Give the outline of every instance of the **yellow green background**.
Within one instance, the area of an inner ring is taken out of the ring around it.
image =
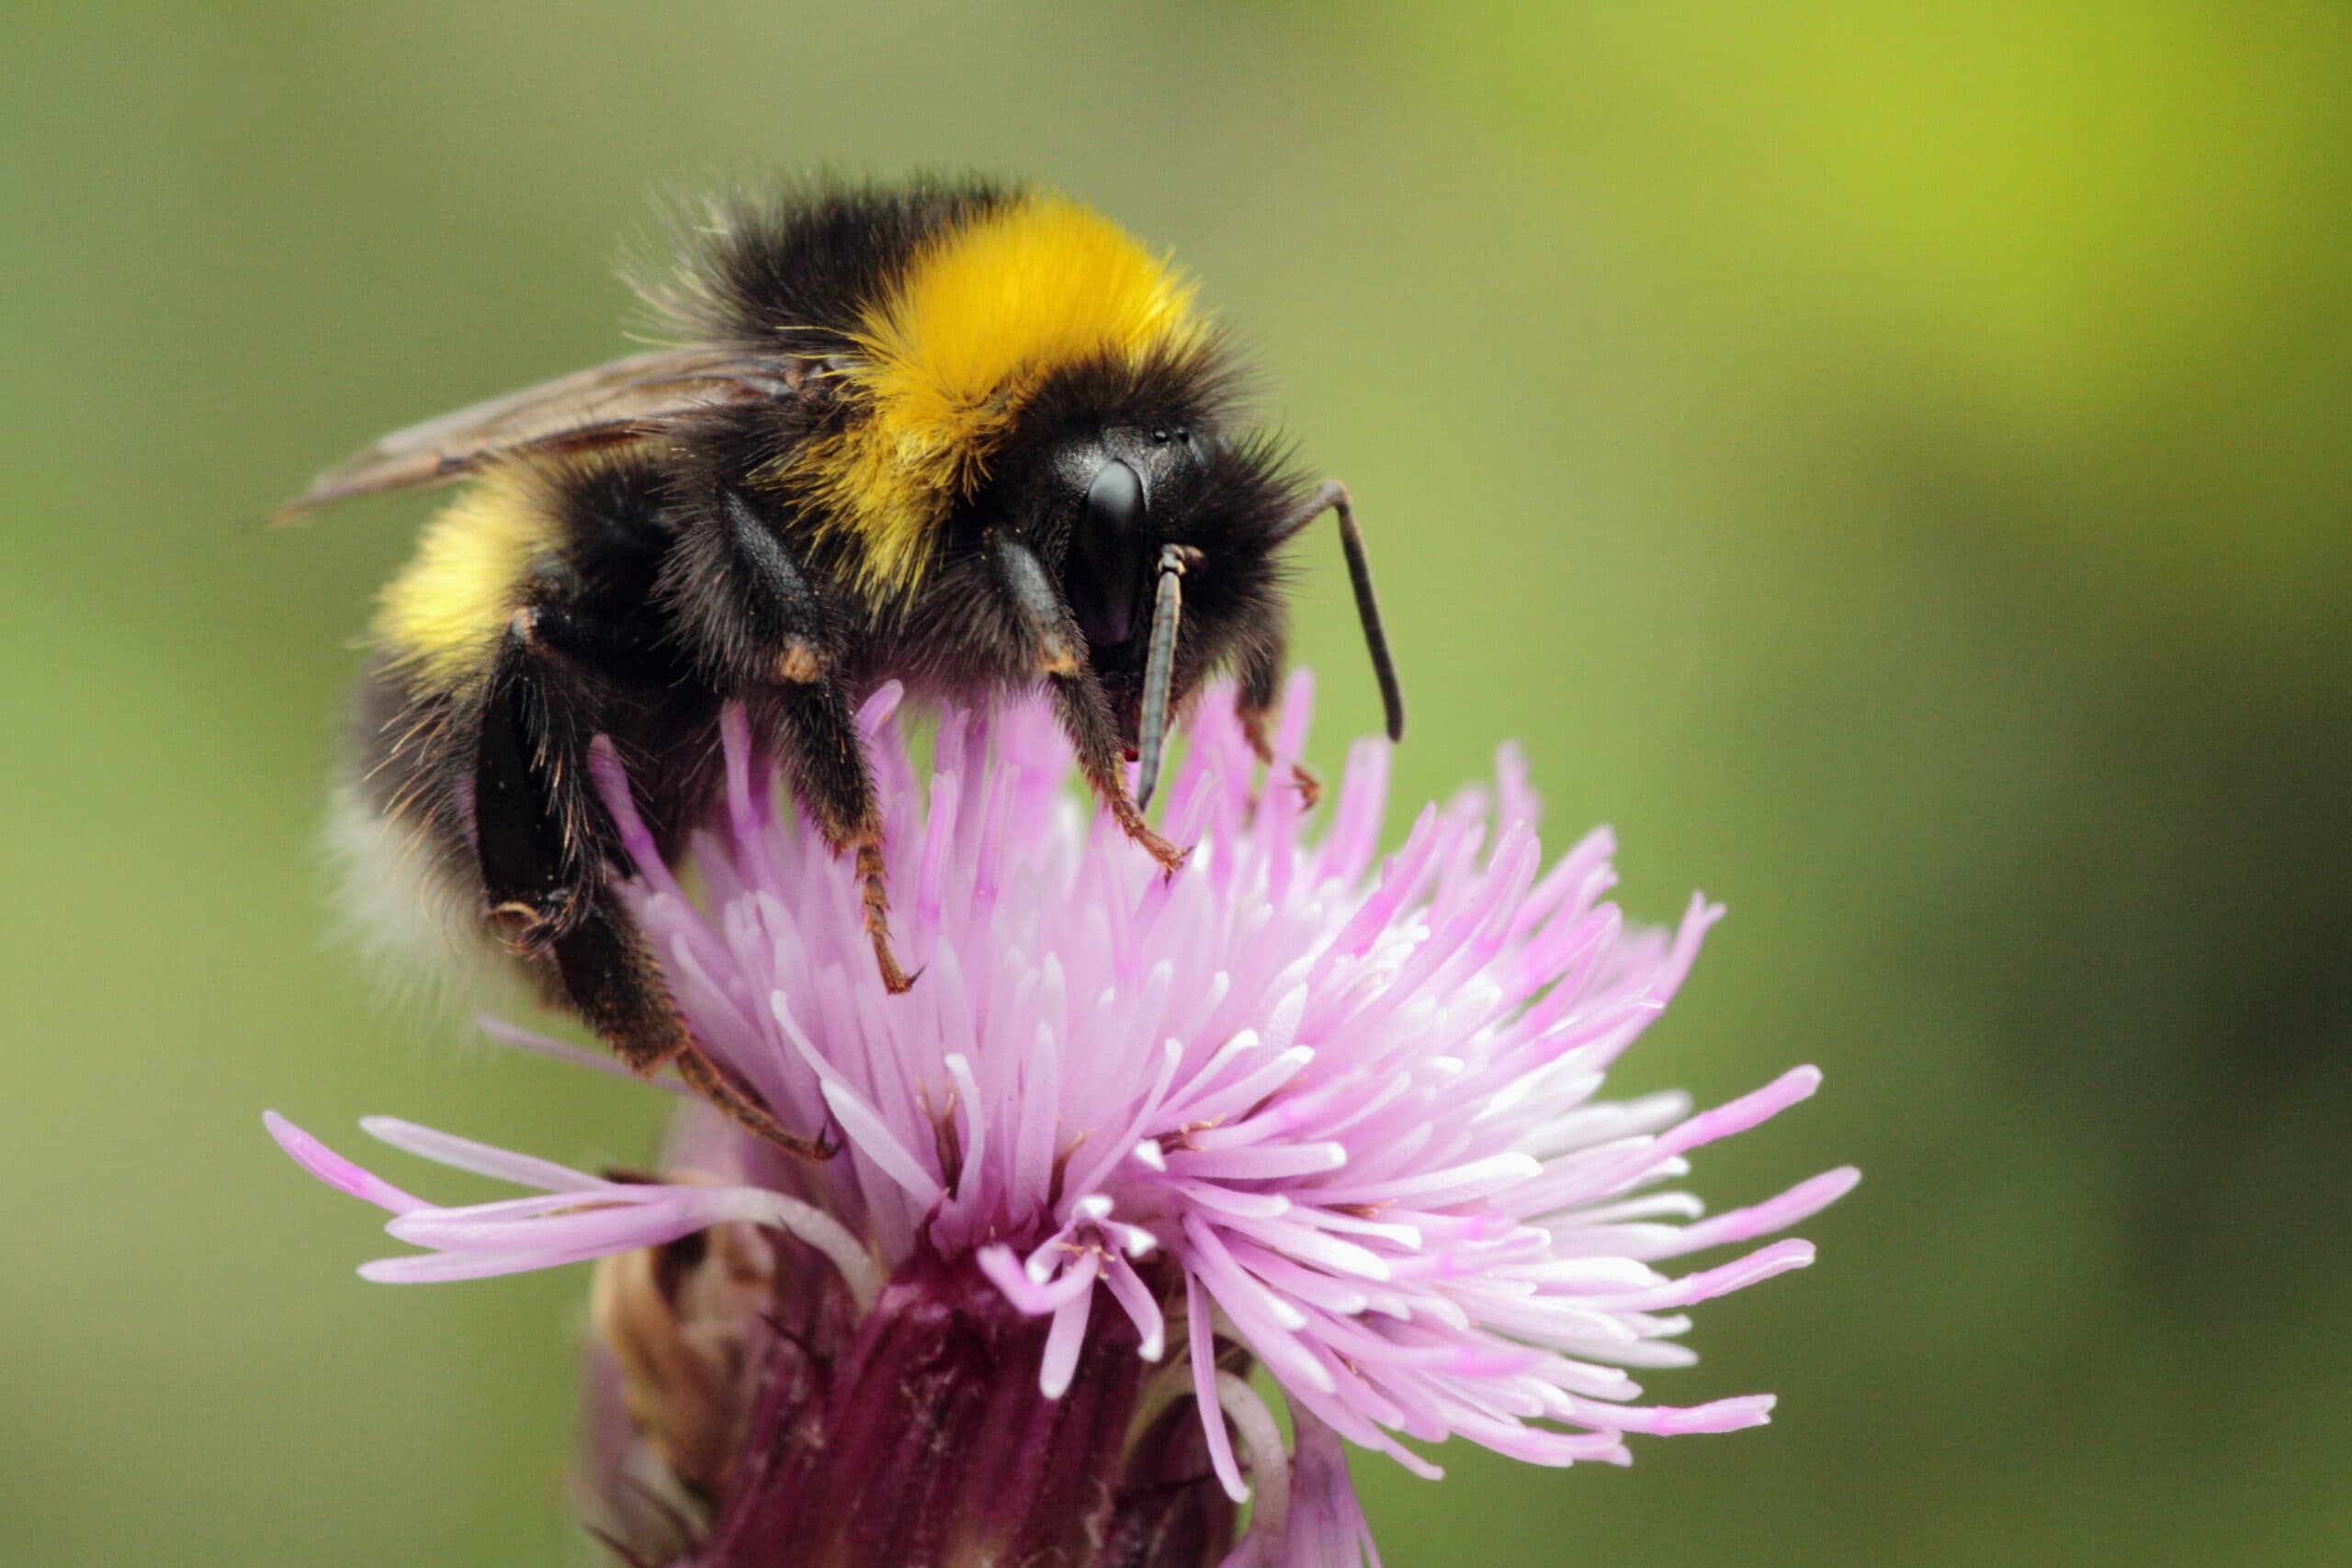
[[[0,1561],[19,1564],[529,1565],[580,1554],[560,1506],[583,1278],[577,1272],[417,1291],[364,1286],[350,1267],[387,1247],[362,1209],[301,1178],[261,1136],[265,1105],[351,1145],[356,1116],[385,1111],[592,1166],[651,1151],[658,1097],[387,1016],[325,928],[311,841],[353,634],[424,509],[382,502],[278,535],[255,521],[320,465],[383,428],[615,352],[626,299],[607,265],[656,193],[767,168],[969,166],[1053,181],[1181,254],[1261,354],[1275,414],[1361,498],[1415,705],[1404,793],[1442,794],[1519,736],[1565,836],[1603,818],[1622,831],[1629,908],[1662,919],[1701,885],[1734,912],[1623,1081],[1725,1098],[1802,1059],[1828,1073],[1816,1102],[1702,1159],[1698,1186],[1724,1204],[1850,1159],[1869,1180],[1811,1226],[1820,1266],[1701,1312],[1702,1366],[1653,1382],[1671,1401],[1777,1389],[1777,1424],[1736,1438],[1639,1441],[1634,1469],[1535,1472],[1451,1447],[1442,1484],[1363,1466],[1369,1511],[1392,1564],[2324,1564],[2352,1558],[2352,22],[2333,6],[1165,6],[253,4],[25,7],[0,43]],[[1331,542],[1318,538],[1303,596],[1303,651],[1323,672],[1322,759],[1375,719]]]

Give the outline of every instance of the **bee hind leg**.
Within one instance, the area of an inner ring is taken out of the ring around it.
[[[671,1001],[656,963],[634,924],[608,892],[601,889],[589,897],[583,914],[548,944],[569,1000],[605,1043],[634,1072],[650,1078],[668,1065],[708,1101],[748,1130],[793,1155],[816,1161],[830,1159],[839,1147],[828,1135],[813,1139],[786,1130],[752,1087],[704,1052]]]
[[[528,610],[512,622],[489,680],[474,774],[475,840],[487,921],[502,945],[545,978],[625,1065],[644,1077],[673,1065],[686,1081],[743,1126],[796,1156],[821,1160],[835,1151],[828,1143],[789,1133],[750,1088],[701,1050],[668,992],[657,962],[610,885],[607,867],[618,854],[617,836],[585,767],[587,682],[561,649],[575,630],[557,610]]]

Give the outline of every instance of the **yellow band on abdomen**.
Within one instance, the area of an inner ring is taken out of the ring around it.
[[[558,532],[542,499],[521,475],[492,474],[442,510],[423,530],[416,556],[380,592],[370,637],[413,689],[444,690],[463,688],[485,674],[509,618],[526,603],[534,566],[555,548]]]

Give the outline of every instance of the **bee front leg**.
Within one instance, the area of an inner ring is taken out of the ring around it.
[[[702,1051],[673,1003],[652,953],[611,886],[609,867],[618,858],[617,836],[584,765],[596,685],[572,656],[594,649],[600,634],[552,608],[519,612],[510,625],[486,688],[474,773],[474,836],[488,925],[503,947],[544,976],[550,968],[563,998],[631,1070],[649,1077],[668,1065],[737,1122],[791,1153],[813,1159],[830,1157],[831,1147],[786,1130],[752,1090]]]
[[[889,929],[881,814],[854,711],[839,684],[829,678],[782,686],[764,701],[785,742],[781,749],[797,799],[815,821],[836,853],[853,852],[861,892],[865,925],[885,987],[895,995],[909,990],[918,976],[904,970],[895,954]]]
[[[1174,845],[1151,829],[1128,790],[1125,773],[1125,750],[1108,700],[1098,680],[1083,670],[1076,674],[1054,677],[1051,682],[1059,716],[1084,773],[1099,800],[1128,836],[1153,856],[1167,874],[1173,875],[1187,861],[1191,849]]]

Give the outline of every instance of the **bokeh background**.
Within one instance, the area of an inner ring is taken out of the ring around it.
[[[1821,1266],[1702,1313],[1700,1368],[1657,1380],[1675,1401],[1777,1389],[1778,1424],[1737,1438],[1641,1442],[1635,1469],[1537,1472],[1453,1450],[1442,1485],[1364,1465],[1369,1509],[1392,1564],[2317,1564],[2352,1560],[2352,25],[2340,6],[1149,6],[242,4],[25,7],[0,62],[0,804],[7,895],[0,903],[0,1561],[30,1564],[535,1564],[581,1558],[560,1502],[584,1277],[575,1272],[415,1292],[363,1286],[349,1269],[384,1246],[364,1212],[296,1174],[260,1134],[266,1105],[328,1134],[385,1111],[590,1165],[650,1153],[659,1097],[387,1017],[325,927],[311,841],[353,635],[425,507],[379,502],[282,535],[255,521],[320,465],[385,427],[613,353],[627,299],[607,265],[658,193],[762,168],[977,166],[1054,181],[1181,254],[1261,354],[1276,413],[1363,501],[1416,705],[1405,795],[1443,794],[1519,736],[1564,833],[1604,818],[1622,831],[1630,908],[1667,918],[1698,885],[1732,906],[1683,999],[1623,1075],[1724,1098],[1803,1058],[1829,1074],[1816,1102],[1703,1161],[1701,1188],[1730,1202],[1849,1159],[1870,1179],[1811,1227]],[[1320,756],[1376,717],[1329,540],[1305,589],[1303,647],[1324,672]]]

